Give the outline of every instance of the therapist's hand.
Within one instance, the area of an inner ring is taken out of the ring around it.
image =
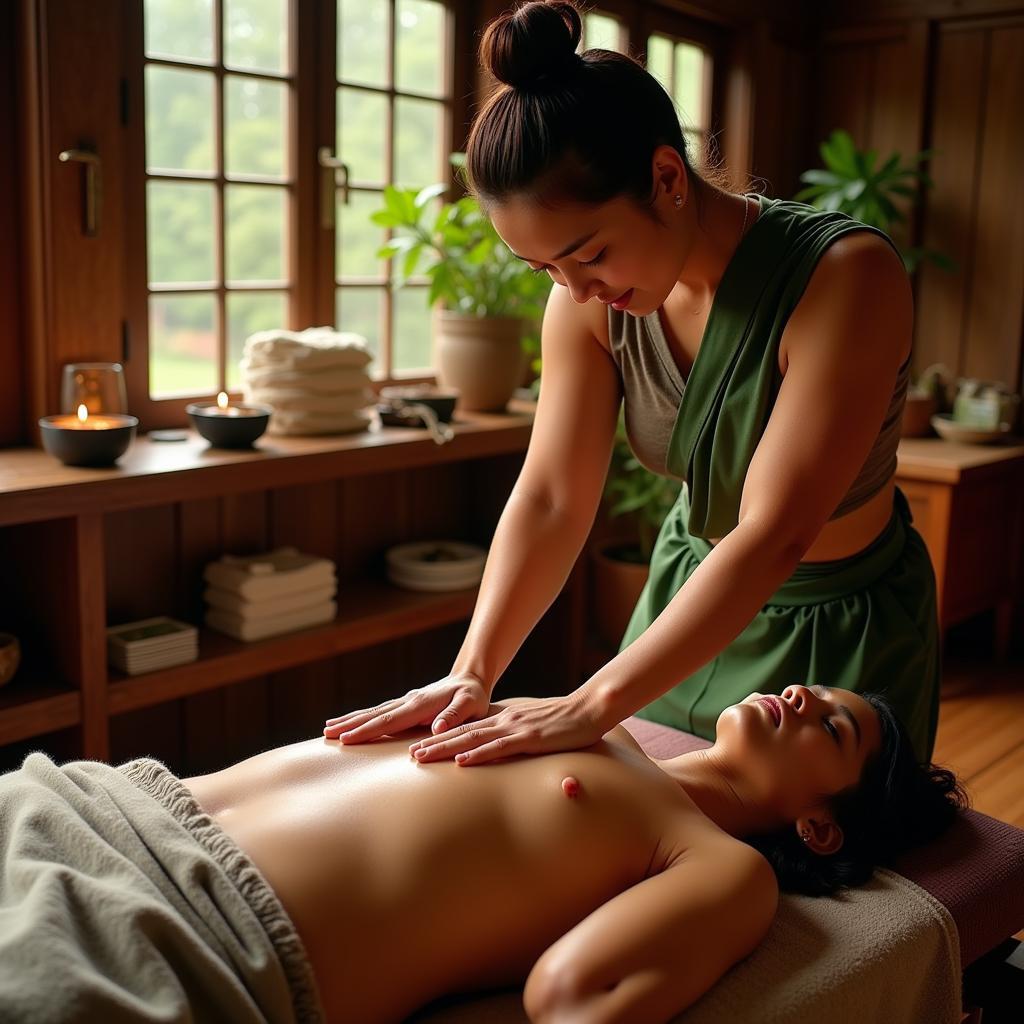
[[[331,739],[339,739],[346,744],[365,742],[386,735],[393,735],[415,726],[431,725],[433,732],[449,729],[471,719],[486,715],[490,706],[490,690],[476,677],[465,672],[449,675],[427,686],[411,690],[404,696],[384,702],[372,708],[359,710],[325,721],[324,736]]]
[[[450,729],[443,734],[421,739],[409,747],[411,755],[421,763],[454,758],[459,765],[474,765],[518,754],[537,754],[582,748],[597,742],[606,731],[593,705],[574,694],[559,697],[543,698],[504,707],[489,717]]]

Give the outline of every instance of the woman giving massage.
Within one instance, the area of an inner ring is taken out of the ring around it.
[[[264,752],[214,774],[178,780],[161,763],[143,758],[117,768],[85,760],[58,766],[38,752],[0,780],[0,1019],[14,1021],[269,1021],[396,1022],[442,995],[524,984],[524,1009],[532,1022],[667,1022],[759,944],[774,917],[780,887],[821,895],[869,879],[874,865],[943,831],[964,799],[951,772],[916,762],[906,732],[882,699],[836,689],[792,685],[779,696],[751,695],[720,713],[714,747],[665,760],[650,759],[622,725],[585,748],[542,755],[513,755],[467,771],[450,761],[419,764],[406,749],[423,728],[353,746],[321,737]],[[514,717],[519,699],[490,706]]]

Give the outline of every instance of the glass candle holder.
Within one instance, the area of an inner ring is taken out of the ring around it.
[[[61,413],[77,414],[80,407],[84,405],[89,415],[122,414],[127,412],[127,401],[123,369],[119,362],[83,362],[66,364],[63,369],[61,396]]]

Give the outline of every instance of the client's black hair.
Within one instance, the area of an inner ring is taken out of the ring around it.
[[[773,866],[781,889],[815,896],[828,894],[869,881],[876,866],[890,864],[901,852],[938,838],[953,822],[957,811],[970,805],[967,796],[953,772],[943,767],[917,762],[907,731],[883,696],[875,694],[860,694],[878,713],[881,729],[881,743],[878,751],[865,763],[859,783],[833,796],[829,808],[845,839],[839,851],[829,855],[815,854],[800,838],[791,823],[771,833],[745,837],[745,841],[760,851]]]

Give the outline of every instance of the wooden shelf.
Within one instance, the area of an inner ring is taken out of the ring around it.
[[[1007,463],[1024,460],[1024,445],[1021,438],[1013,438],[1005,442],[984,445],[953,442],[940,438],[904,438],[899,441],[897,479],[901,477],[915,480],[956,483],[968,476],[973,480],[1002,472]]]
[[[292,668],[470,618],[477,599],[478,587],[448,592],[422,592],[406,590],[377,579],[347,583],[338,600],[338,615],[332,623],[260,641],[242,642],[212,630],[200,628],[198,660],[152,673],[128,677],[114,672],[109,680],[108,707],[111,714],[123,713],[263,675]]]
[[[31,675],[19,675],[0,690],[0,746],[39,735],[78,725],[81,719],[81,703],[79,691],[70,687],[34,679]]]
[[[44,451],[34,448],[0,449],[0,526],[91,513],[108,512],[289,486],[525,451],[530,440],[535,402],[514,398],[504,413],[461,413],[452,422],[453,440],[437,446],[427,429],[378,425],[354,434],[319,437],[264,436],[249,450],[235,451],[212,448],[193,430],[185,442],[154,442],[147,436],[138,437],[115,467],[90,469],[65,466]]]

